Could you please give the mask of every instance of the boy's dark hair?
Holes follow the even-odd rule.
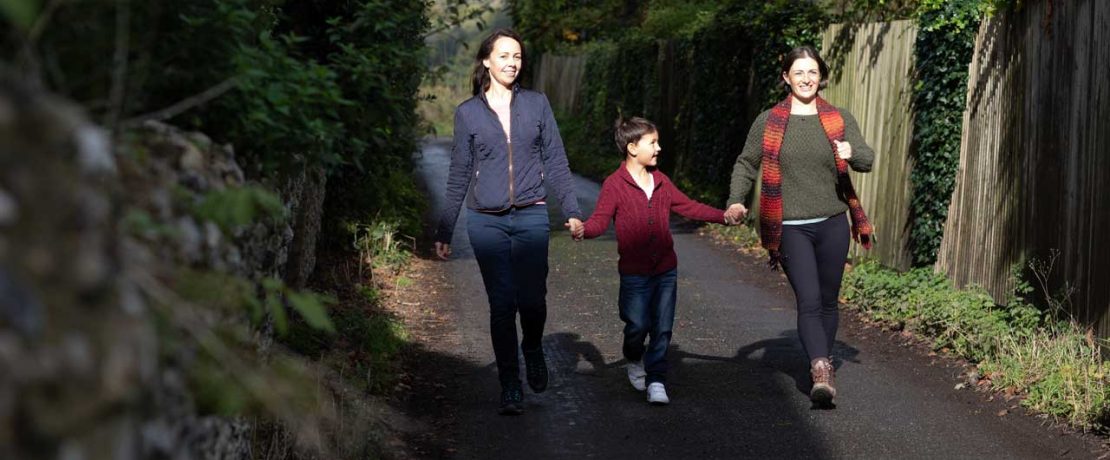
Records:
[[[658,131],[656,127],[650,120],[639,117],[625,118],[619,116],[614,125],[615,141],[619,150],[623,156],[628,154],[627,147],[628,143],[637,143],[642,136]]]

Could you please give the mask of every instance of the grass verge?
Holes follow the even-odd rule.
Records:
[[[1107,381],[1108,363],[1104,361],[1092,330],[1076,322],[1062,312],[1066,297],[1045,298],[1046,312],[1033,305],[1027,297],[1035,290],[1026,282],[1018,282],[1016,293],[1001,306],[982,288],[974,286],[957,290],[945,276],[933,272],[931,268],[920,268],[901,273],[883,267],[871,260],[854,267],[845,277],[842,293],[848,307],[858,310],[892,328],[906,330],[932,341],[933,348],[970,360],[977,368],[972,378],[979,386],[1019,397],[1022,406],[1065,422],[1083,431],[1107,432],[1110,412],[1110,386]],[[1034,262],[1031,267],[1038,278],[1047,278],[1047,273],[1038,273]]]

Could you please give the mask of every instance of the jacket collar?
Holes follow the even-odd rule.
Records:
[[[628,183],[638,188],[639,186],[626,167],[626,161],[622,161],[618,170],[619,175]],[[663,174],[656,168],[650,170],[653,179],[654,185],[653,189],[657,189],[663,184]]]
[[[522,89],[519,83],[514,82],[511,89],[512,95],[512,99],[515,100],[517,95]],[[487,107],[490,107],[488,100],[485,95],[485,91],[481,91],[475,97],[479,98]]]

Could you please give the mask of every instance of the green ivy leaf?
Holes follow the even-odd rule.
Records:
[[[290,304],[306,321],[313,328],[330,332],[335,332],[335,328],[326,311],[326,305],[335,302],[331,298],[322,296],[312,293],[289,292],[287,296]]]

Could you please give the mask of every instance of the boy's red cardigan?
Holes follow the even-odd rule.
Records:
[[[677,267],[677,256],[673,248],[673,241],[669,226],[670,211],[675,212],[690,219],[724,224],[724,211],[690,199],[677,188],[666,175],[657,170],[653,171],[654,189],[650,201],[645,193],[636,183],[623,163],[604,181],[593,213],[585,223],[585,238],[595,238],[606,231],[611,220],[615,220],[619,259],[618,268],[621,275],[650,275],[659,274]]]

